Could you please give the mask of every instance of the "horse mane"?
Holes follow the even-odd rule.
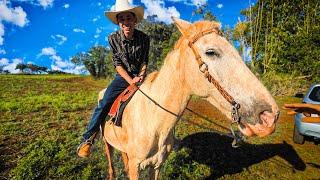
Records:
[[[153,71],[153,72],[149,74],[146,78],[144,82],[147,83],[151,83],[155,80],[159,73],[158,71]]]

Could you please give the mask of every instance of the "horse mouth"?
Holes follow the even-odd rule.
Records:
[[[238,125],[240,132],[246,136],[250,137],[255,136],[263,137],[267,136],[271,134],[275,131],[275,124],[274,124],[269,127],[265,126],[266,125],[260,124],[258,123],[254,125],[247,123],[242,123],[242,125]]]
[[[275,123],[277,119],[277,115],[275,116],[271,116],[270,117],[271,113],[262,113],[264,114],[260,115],[260,121],[254,124],[252,124],[245,122],[241,122],[241,123],[238,127],[241,133],[248,137],[255,136],[264,137],[269,135],[273,133],[275,130],[276,123]]]

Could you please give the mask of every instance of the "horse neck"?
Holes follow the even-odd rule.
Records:
[[[167,110],[172,112],[176,114],[176,115],[180,115],[186,107],[189,100],[191,96],[191,92],[190,88],[186,85],[185,80],[184,64],[182,64],[180,60],[179,51],[176,50],[168,55],[165,62],[155,80],[150,84],[149,88],[149,92],[150,96],[154,98],[154,100]],[[166,121],[171,120],[174,124],[177,120],[177,117],[171,114],[160,108],[157,108],[160,112],[157,113],[162,113],[164,118],[166,118]]]

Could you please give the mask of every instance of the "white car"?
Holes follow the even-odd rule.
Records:
[[[319,117],[319,114],[301,113],[297,113],[295,116],[295,123],[294,128],[293,141],[298,144],[303,144],[305,140],[305,137],[312,137],[315,139],[320,139],[320,123],[306,123],[301,120],[305,117]],[[320,84],[312,84],[305,96],[304,97],[302,102],[304,103],[315,104],[320,104]]]

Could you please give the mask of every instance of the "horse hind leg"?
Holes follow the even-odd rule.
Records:
[[[114,168],[112,163],[112,159],[111,159],[113,152],[113,148],[104,138],[105,148],[105,154],[107,158],[108,163],[108,167],[107,169],[109,178],[108,176],[108,178],[109,180],[113,180],[114,178]]]

